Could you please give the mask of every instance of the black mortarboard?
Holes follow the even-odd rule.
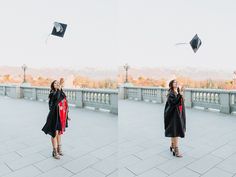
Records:
[[[60,23],[58,22],[54,22],[54,26],[51,34],[52,35],[60,37],[63,37],[65,33],[67,26],[67,24]]]
[[[200,47],[202,43],[200,39],[197,34],[196,34],[190,42],[190,44],[194,52],[196,53],[197,51]]]

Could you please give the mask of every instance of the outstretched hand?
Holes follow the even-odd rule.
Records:
[[[183,86],[179,86],[178,91],[181,95],[183,95],[184,89],[184,87]]]

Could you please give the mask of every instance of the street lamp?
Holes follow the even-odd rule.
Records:
[[[128,83],[128,71],[130,68],[130,67],[127,63],[122,67],[124,67],[126,74],[125,83]]]
[[[26,64],[23,64],[22,67],[22,69],[24,73],[23,83],[26,83],[26,71],[27,67]]]
[[[236,71],[234,71],[234,74],[233,83],[236,87]]]

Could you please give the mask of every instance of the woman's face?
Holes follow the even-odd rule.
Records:
[[[174,81],[173,84],[173,88],[177,88],[178,86],[178,85],[177,81]]]
[[[59,82],[57,81],[54,82],[54,87],[55,89],[59,89]]]

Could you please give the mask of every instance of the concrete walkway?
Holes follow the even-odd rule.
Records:
[[[13,99],[5,97],[0,97],[0,105],[1,109],[0,114],[0,177],[108,177],[164,177],[168,176],[173,177],[229,177],[236,176],[236,116],[226,115],[223,114],[192,109],[187,109],[187,129],[186,138],[180,140],[180,148],[183,153],[184,157],[180,159],[173,157],[169,151],[169,139],[164,137],[163,122],[163,105],[125,100],[119,100],[119,117],[106,113],[82,109],[70,108],[70,115],[72,119],[63,138],[63,147],[65,155],[60,160],[56,160],[51,157],[51,151],[50,136],[46,136],[41,130],[45,122],[48,111],[47,103],[18,99]]]
[[[70,111],[71,122],[69,122],[69,127],[63,137],[63,147],[65,155],[60,160],[56,160],[51,157],[51,149],[50,136],[45,135],[41,130],[41,129],[45,122],[48,111],[48,105],[42,102],[38,102],[19,99],[13,99],[5,97],[0,97],[0,126],[0,176],[9,177],[71,177],[99,177],[112,176],[117,169],[116,161],[117,163],[117,116],[108,113],[104,113],[88,110],[71,108]]]
[[[119,142],[119,172],[121,177],[132,177],[136,176],[141,177],[164,177],[168,176],[173,177],[227,177],[236,176],[236,116],[225,115],[223,114],[192,109],[187,109],[187,127],[186,138],[180,140],[180,149],[184,156],[182,159],[173,157],[169,150],[169,139],[164,137],[163,118],[163,113],[164,105],[141,102],[125,100],[121,100],[119,103]]]

